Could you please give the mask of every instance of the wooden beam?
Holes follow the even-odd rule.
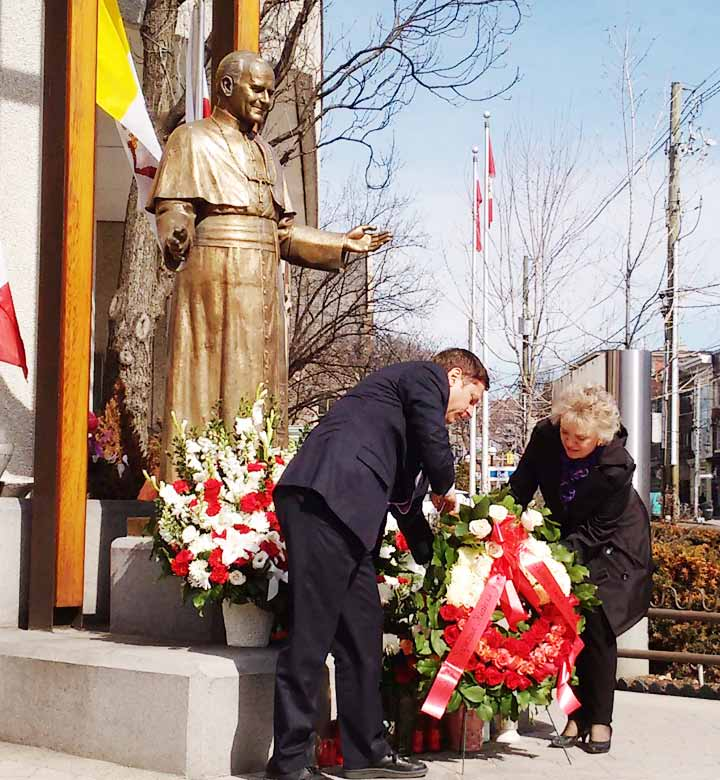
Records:
[[[212,67],[213,73],[224,56],[232,51],[239,50],[247,50],[259,52],[260,0],[214,0],[213,4],[212,47]]]
[[[30,628],[52,628],[54,608],[82,608],[87,480],[87,413],[88,409],[94,217],[95,105],[96,76],[97,0],[45,0],[43,146],[38,313],[36,421],[33,508],[31,539],[29,622]]]

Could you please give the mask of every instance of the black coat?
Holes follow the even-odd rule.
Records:
[[[455,478],[454,463],[445,422],[449,393],[448,373],[432,362],[409,362],[389,366],[370,375],[336,402],[310,434],[283,474],[277,489],[299,487],[313,490],[321,495],[334,514],[354,532],[368,550],[373,550],[383,529],[388,507],[392,510],[416,560],[422,564],[431,558],[432,533],[422,511],[422,502],[428,483],[435,493],[444,494],[452,487]],[[407,504],[407,512],[402,512],[390,504]]]
[[[524,507],[529,503],[538,487],[555,520],[560,522],[563,542],[577,553],[580,561],[590,569],[590,578],[598,587],[605,614],[615,634],[620,635],[644,617],[650,604],[652,567],[649,517],[645,506],[632,485],[635,464],[625,447],[627,433],[624,429],[601,451],[599,459],[586,478],[576,483],[576,496],[566,505],[561,501],[560,492],[562,443],[558,426],[545,419],[535,427],[530,441],[510,482],[511,492]]]

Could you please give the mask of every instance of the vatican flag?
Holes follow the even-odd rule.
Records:
[[[119,9],[117,0],[99,0],[98,15],[97,104],[138,140],[158,162],[161,155],[161,149],[146,107]]]

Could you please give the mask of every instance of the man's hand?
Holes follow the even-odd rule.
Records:
[[[436,510],[441,514],[456,514],[458,509],[458,500],[454,489],[442,496],[434,493],[430,493],[431,500]]]
[[[189,247],[190,239],[188,231],[185,227],[174,227],[172,234],[165,240],[165,250],[166,264],[170,270],[176,270],[186,258]]]
[[[386,231],[380,232],[376,232],[376,227],[369,225],[363,225],[357,227],[346,233],[345,240],[345,250],[353,252],[363,254],[374,252],[385,244],[392,240],[392,234]]]

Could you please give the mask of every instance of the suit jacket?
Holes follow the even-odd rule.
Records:
[[[354,532],[368,550],[373,550],[382,531],[390,504],[410,504],[408,512],[391,507],[417,561],[423,563],[431,558],[432,534],[422,511],[422,500],[428,483],[434,492],[444,495],[452,486],[455,478],[454,463],[445,421],[449,392],[448,374],[439,366],[430,362],[409,362],[389,366],[370,375],[336,402],[313,430],[286,469],[278,485],[279,489],[298,487],[314,490],[321,495],[334,514]],[[426,480],[416,484],[421,469]]]
[[[558,426],[545,419],[535,427],[530,441],[510,482],[511,492],[524,507],[529,503],[538,487],[555,520],[560,522],[563,542],[577,553],[580,561],[590,569],[590,578],[598,587],[604,611],[615,634],[619,635],[643,618],[650,604],[652,567],[649,517],[645,506],[632,485],[635,464],[625,448],[627,433],[624,429],[600,452],[598,460],[586,478],[576,483],[576,496],[566,505],[560,499],[561,460],[562,445]]]

